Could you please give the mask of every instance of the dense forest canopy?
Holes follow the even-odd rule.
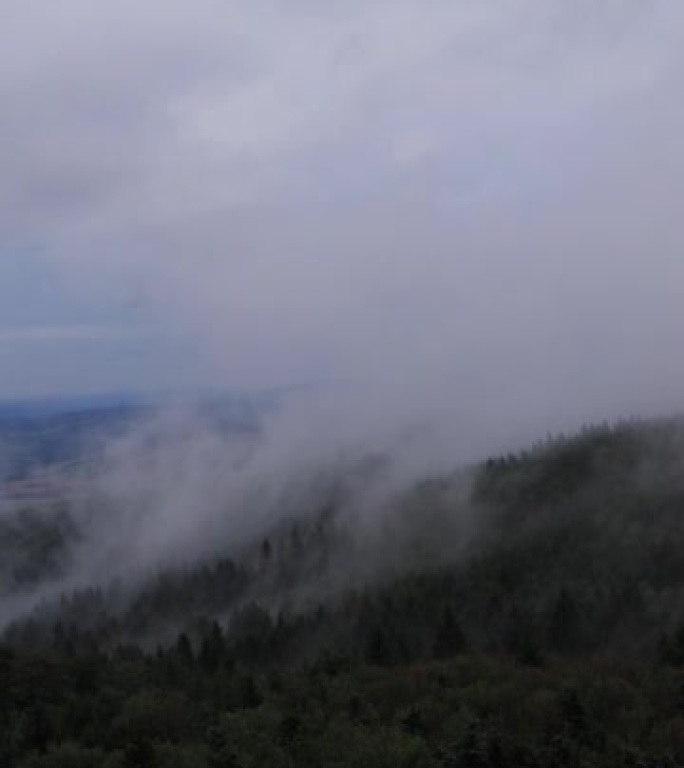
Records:
[[[679,418],[601,426],[420,482],[386,496],[372,525],[353,512],[360,477],[368,480],[383,467],[379,458],[360,462],[352,495],[344,478],[318,485],[305,508],[290,511],[250,539],[225,543],[224,552],[157,568],[132,581],[100,579],[69,585],[73,544],[84,542],[79,518],[65,501],[4,512],[0,517],[1,585],[5,623],[0,661],[0,766],[140,765],[237,766],[506,766],[510,765],[663,766],[684,764],[684,561],[681,556],[684,531],[684,422]]]

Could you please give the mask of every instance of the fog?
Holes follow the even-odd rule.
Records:
[[[249,532],[282,505],[283,485],[366,455],[393,455],[390,485],[444,472],[466,462],[596,420],[680,411],[683,387],[684,271],[682,223],[684,100],[682,96],[684,9],[678,0],[604,2],[523,0],[310,3],[112,2],[11,2],[3,26],[0,238],[5,247],[31,247],[59,271],[63,289],[98,300],[143,308],[167,333],[196,347],[211,373],[197,371],[196,387],[253,392],[285,387],[297,392],[266,424],[257,444],[239,450],[203,426],[156,458],[141,457],[144,433],[112,446],[98,492],[120,502],[101,552],[86,563],[91,570],[203,547],[228,513],[235,531]],[[178,359],[179,381],[188,382],[188,361]]]
[[[478,4],[436,2],[289,4],[146,3],[36,2],[12,4],[3,32],[6,63],[0,77],[6,137],[1,146],[3,242],[33,246],[61,266],[64,283],[78,291],[142,305],[174,335],[191,339],[213,363],[213,379],[198,384],[252,389],[342,380],[372,393],[366,414],[389,402],[390,421],[432,402],[458,416],[495,413],[504,430],[546,431],[550,421],[580,421],[606,414],[678,408],[684,369],[677,347],[682,325],[682,229],[677,205],[682,193],[682,9],[676,1],[603,3],[488,0]]]

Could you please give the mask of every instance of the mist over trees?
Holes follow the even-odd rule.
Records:
[[[349,478],[327,475],[269,524],[237,539],[228,536],[209,554],[157,564],[130,580],[101,578],[68,587],[74,542],[88,546],[78,515],[65,504],[4,514],[0,521],[3,572],[3,608],[14,606],[4,630],[0,669],[3,718],[1,722],[4,765],[395,766],[512,765],[665,766],[684,764],[681,692],[684,681],[684,569],[681,556],[684,497],[684,422],[678,418],[600,426],[388,491],[366,497],[360,489],[373,486],[387,464],[377,456],[359,460]],[[17,594],[44,595],[17,610]]]
[[[213,0],[16,0],[2,3],[0,174],[0,768],[684,768],[684,419],[654,417],[682,410],[684,301],[684,98],[684,1],[503,0],[220,2]]]

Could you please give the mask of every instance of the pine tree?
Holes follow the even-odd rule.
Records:
[[[436,659],[447,659],[463,651],[465,647],[465,637],[457,620],[451,608],[447,607],[443,613],[435,635],[433,646],[433,657]]]

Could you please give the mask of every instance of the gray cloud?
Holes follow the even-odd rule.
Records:
[[[51,326],[26,326],[0,327],[0,345],[7,345],[28,342],[81,341],[89,342],[98,341],[115,341],[129,339],[139,335],[139,330],[135,332],[131,329],[108,326],[84,325],[77,325],[59,326],[53,325]]]
[[[681,93],[684,10],[678,0],[591,2],[526,0],[315,3],[114,2],[13,2],[2,26],[0,236],[5,242],[38,244],[85,290],[143,301],[175,334],[195,340],[213,362],[217,382],[260,387],[324,378],[351,382],[336,422],[340,430],[354,431],[428,416],[458,425],[485,445],[587,419],[681,407],[684,365],[679,342],[684,322],[681,214],[684,111]]]

